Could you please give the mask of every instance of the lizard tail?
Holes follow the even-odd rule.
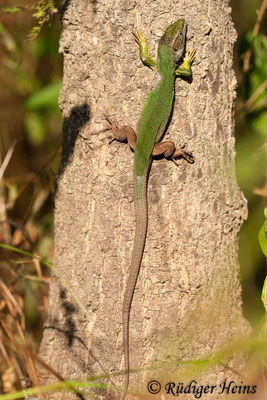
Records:
[[[129,382],[129,321],[131,305],[134,292],[139,272],[145,245],[148,222],[147,199],[147,181],[148,173],[146,173],[141,177],[135,175],[135,205],[136,223],[135,236],[130,269],[123,302],[122,323],[123,321],[123,344],[125,364],[125,378],[123,395],[122,400],[125,400],[127,393]]]

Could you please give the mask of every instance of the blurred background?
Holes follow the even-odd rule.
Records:
[[[54,177],[58,170],[61,153],[61,116],[58,104],[58,97],[62,82],[62,56],[58,54],[59,37],[61,26],[57,10],[61,2],[50,0],[37,1],[25,0],[16,1],[0,0],[0,180],[0,242],[15,247],[18,251],[0,248],[0,308],[1,312],[0,349],[2,383],[1,393],[7,393],[19,388],[17,376],[27,386],[27,372],[34,384],[34,372],[28,373],[31,368],[30,359],[26,360],[26,373],[14,357],[14,349],[21,360],[25,355],[17,344],[18,340],[33,351],[37,348],[42,336],[42,323],[46,308],[49,279],[49,265],[40,261],[44,259],[53,260],[53,199]],[[266,175],[267,157],[267,112],[266,108],[267,66],[267,48],[266,29],[267,25],[266,0],[231,0],[232,16],[238,35],[234,53],[234,66],[238,81],[236,105],[236,170],[238,182],[248,201],[249,217],[241,229],[239,247],[244,308],[244,315],[256,329],[265,313],[261,300],[261,292],[266,273],[265,259],[258,242],[258,233],[264,221],[263,212],[267,195]],[[14,362],[17,366],[14,373]]]

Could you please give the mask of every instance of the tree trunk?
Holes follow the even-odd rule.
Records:
[[[179,168],[163,159],[153,161],[148,187],[149,225],[144,255],[131,309],[130,324],[130,367],[135,370],[130,376],[130,390],[155,399],[160,397],[149,395],[147,385],[150,380],[158,380],[163,387],[170,381],[186,383],[191,380],[218,385],[226,378],[237,379],[235,374],[242,369],[243,359],[234,355],[221,363],[200,367],[196,360],[209,358],[249,331],[248,324],[243,318],[239,275],[237,235],[247,212],[245,200],[236,183],[234,160],[234,137],[233,108],[236,81],[232,67],[233,45],[236,37],[227,0],[151,1],[146,2],[69,0],[63,7],[63,28],[61,50],[64,54],[64,84],[60,100],[63,116],[63,159],[57,182],[55,209],[55,253],[54,264],[60,277],[68,283],[71,291],[53,275],[51,285],[48,313],[40,355],[62,378],[75,380],[107,373],[107,378],[99,381],[122,388],[124,365],[122,342],[122,303],[128,274],[134,235],[133,155],[127,145],[116,142],[109,145],[110,132],[103,130],[108,126],[103,114],[108,114],[111,120],[136,127],[147,94],[155,85],[157,74],[142,66],[132,34],[138,24],[147,37],[150,53],[155,54],[157,42],[167,26],[183,16],[188,22],[187,49],[196,48],[192,83],[177,78],[172,121],[165,137],[193,152],[195,160],[193,166],[179,159]],[[47,394],[48,399],[75,399],[75,394]],[[95,391],[104,398],[119,398],[118,392]],[[41,370],[42,383],[51,383],[53,376]],[[82,305],[78,306],[70,292],[75,292]],[[216,391],[211,400],[225,398]],[[119,371],[123,374],[112,378],[108,375]]]

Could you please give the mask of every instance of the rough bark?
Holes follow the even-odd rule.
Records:
[[[214,363],[211,368],[192,370],[192,364],[179,364],[180,360],[206,359],[249,331],[248,326],[242,315],[242,307],[238,259],[238,232],[247,212],[245,200],[236,183],[234,160],[234,138],[233,109],[236,81],[232,67],[233,46],[236,36],[231,19],[228,1],[214,0],[141,1],[69,0],[63,7],[63,30],[60,47],[64,55],[64,84],[60,100],[63,117],[63,159],[57,182],[55,209],[55,266],[59,274],[77,295],[86,310],[86,315],[75,303],[69,292],[61,285],[56,277],[52,277],[48,314],[41,350],[41,357],[66,379],[79,379],[123,370],[121,310],[134,236],[134,212],[132,175],[133,155],[127,146],[116,142],[109,145],[104,113],[123,124],[128,123],[135,128],[148,91],[155,85],[155,74],[141,65],[131,32],[135,29],[137,19],[148,40],[150,52],[154,55],[157,41],[168,24],[183,16],[189,25],[187,49],[197,48],[192,83],[177,78],[173,117],[166,136],[178,144],[184,144],[194,155],[196,164],[190,165],[180,159],[178,168],[165,160],[153,161],[148,188],[149,210],[149,226],[145,252],[131,310],[130,329],[130,356],[131,368],[139,369],[130,378],[130,388],[147,395],[147,382],[152,379],[158,379],[163,386],[167,381],[184,382],[190,379],[218,384],[242,368],[242,358],[235,356],[229,358],[226,364]],[[46,398],[75,399],[75,394],[57,394]],[[41,370],[42,382],[51,382],[54,378]],[[122,387],[122,376],[112,377],[112,382]],[[104,391],[97,394],[107,398]],[[215,395],[212,399],[224,397]]]

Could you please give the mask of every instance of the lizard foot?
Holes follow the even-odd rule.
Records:
[[[171,162],[172,160],[177,167],[178,165],[178,164],[175,159],[175,158],[180,157],[182,157],[187,161],[192,164],[193,162],[194,164],[194,158],[191,152],[185,151],[184,148],[186,146],[182,146],[179,148],[177,148],[171,158]]]
[[[136,30],[136,32],[132,32],[134,36],[136,43],[140,46],[146,46],[146,40],[145,36],[142,31]]]
[[[193,49],[191,50],[186,52],[184,59],[185,60],[188,62],[190,62],[190,64],[192,63],[195,57],[196,51],[197,50]]]

